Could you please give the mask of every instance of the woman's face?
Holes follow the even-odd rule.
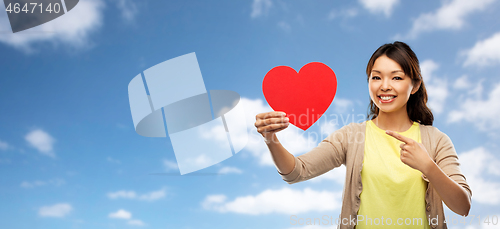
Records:
[[[411,77],[405,74],[399,64],[385,55],[383,55],[376,59],[371,72],[368,83],[370,96],[374,104],[379,108],[381,112],[393,112],[398,111],[401,109],[406,109],[406,104],[411,94],[415,93],[418,89],[418,87],[413,87]]]

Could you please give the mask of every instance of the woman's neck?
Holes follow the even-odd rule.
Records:
[[[390,130],[398,132],[403,132],[407,130],[411,127],[413,123],[410,119],[407,113],[406,108],[406,106],[398,111],[392,112],[387,113],[379,110],[379,114],[376,118],[372,120],[380,129],[386,130]]]

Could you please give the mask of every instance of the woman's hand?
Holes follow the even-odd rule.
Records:
[[[256,118],[255,127],[257,128],[257,132],[258,132],[265,138],[267,142],[271,141],[274,134],[288,127],[289,123],[289,120],[284,112],[276,112],[272,111],[274,112],[261,113],[257,115],[256,114]]]
[[[462,216],[467,216],[470,210],[471,205],[469,193],[461,186],[447,175],[441,169],[429,156],[423,144],[417,142],[392,131],[386,131],[387,134],[403,142],[401,145],[401,161],[409,166],[422,172],[433,185],[438,194],[449,209]]]
[[[418,170],[427,176],[429,170],[434,163],[428,154],[423,144],[419,143],[416,141],[393,131],[387,131],[385,133],[403,142],[400,146],[401,149],[400,154],[400,158],[403,163],[409,166],[414,169]]]

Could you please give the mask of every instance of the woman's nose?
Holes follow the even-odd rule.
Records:
[[[383,91],[387,91],[393,88],[391,86],[390,84],[390,81],[388,80],[383,80],[383,82],[381,86],[381,90]]]

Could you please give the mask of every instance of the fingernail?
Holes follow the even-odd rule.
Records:
[[[283,120],[286,122],[290,121],[289,120],[289,118],[287,117]]]

